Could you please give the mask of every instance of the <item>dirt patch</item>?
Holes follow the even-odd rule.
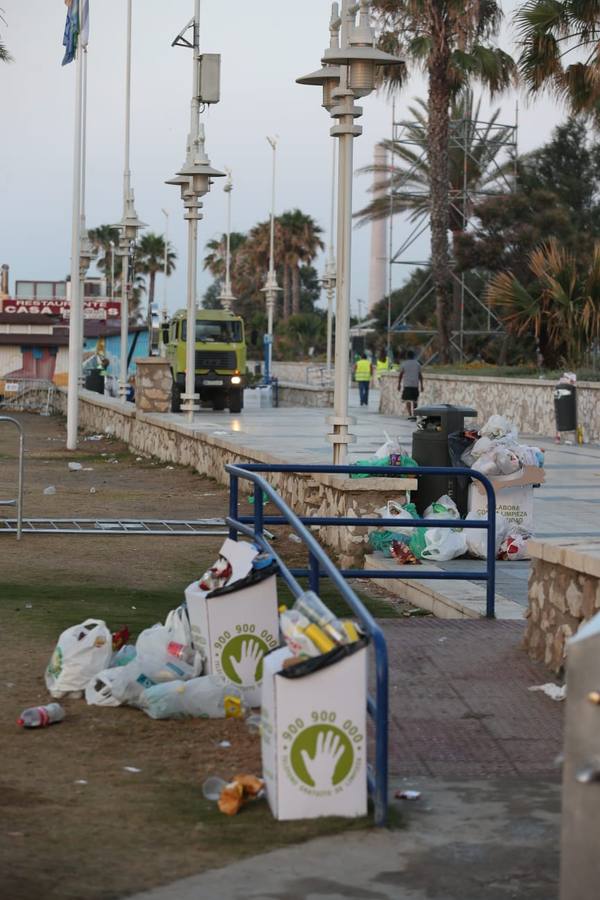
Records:
[[[128,624],[134,634],[165,617],[183,599],[183,589],[215,559],[223,537],[24,536],[21,542],[2,534],[2,560],[0,575],[0,622],[3,650],[0,662],[0,805],[4,813],[0,830],[0,876],[4,897],[14,900],[104,900],[119,897],[272,848],[349,827],[365,827],[365,820],[275,823],[264,802],[255,803],[234,820],[224,817],[202,799],[201,784],[210,773],[227,778],[240,771],[261,773],[259,742],[242,721],[153,721],[137,710],[87,707],[83,701],[66,701],[66,721],[45,730],[21,731],[15,722],[22,708],[48,701],[42,674],[61,630],[90,616],[104,618],[112,629]],[[23,414],[27,445],[25,513],[31,516],[188,518],[225,516],[228,491],[193,471],[137,457],[116,440],[82,441],[77,452],[66,451],[62,420]],[[14,496],[16,457],[13,433],[0,428],[0,497]],[[280,531],[277,544],[289,565],[306,564],[303,550]],[[397,615],[374,588],[360,588],[377,615]],[[68,461],[80,461],[83,469],[69,472]],[[137,774],[125,770],[126,765],[142,770]],[[51,484],[55,494],[42,493]],[[332,593],[324,586],[325,600]]]

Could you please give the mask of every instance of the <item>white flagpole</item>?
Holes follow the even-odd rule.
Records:
[[[68,391],[67,408],[67,449],[72,450],[77,449],[78,417],[78,367],[80,358],[79,345],[81,330],[80,269],[80,213],[82,170],[82,102],[83,54],[78,50],[76,60],[76,79],[74,137],[71,259],[69,342]]]

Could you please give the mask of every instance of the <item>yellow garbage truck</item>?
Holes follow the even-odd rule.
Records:
[[[201,403],[210,403],[215,411],[228,408],[231,413],[240,413],[243,407],[243,395],[246,367],[246,349],[243,319],[226,310],[199,310],[196,317],[195,330],[195,368],[194,391],[199,394]],[[173,377],[172,410],[178,412],[181,407],[181,396],[185,391],[186,369],[187,315],[186,310],[180,310],[162,327],[162,339]]]

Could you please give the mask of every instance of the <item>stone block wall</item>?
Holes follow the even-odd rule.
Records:
[[[419,400],[421,405],[447,403],[474,407],[478,412],[478,422],[483,423],[493,414],[503,414],[516,424],[521,433],[549,437],[555,434],[554,398],[553,393],[555,382],[533,379],[493,378],[478,376],[458,376],[429,374],[425,372],[424,391]],[[579,419],[589,440],[600,441],[600,383],[580,382],[577,387]],[[380,413],[401,416],[405,414],[400,393],[397,389],[397,374],[384,374],[380,381]]]
[[[229,474],[225,469],[225,465],[242,462],[280,463],[285,461],[259,451],[247,452],[223,438],[193,431],[183,422],[163,419],[160,415],[136,410],[134,405],[87,391],[80,391],[80,427],[92,433],[103,432],[123,440],[133,452],[152,456],[163,461],[191,467],[225,485],[229,485]],[[371,515],[390,498],[403,502],[408,499],[407,492],[416,490],[417,480],[379,477],[359,479],[323,474],[286,473],[268,473],[268,480],[292,510],[303,516],[334,516],[355,517]],[[338,553],[341,567],[362,567],[365,554],[370,552],[368,533],[372,528],[357,525],[348,527],[318,526],[314,529],[319,542]],[[66,408],[66,392],[59,390],[56,394],[55,411],[63,413]],[[241,511],[252,488],[249,482],[240,480]],[[265,511],[276,513],[271,503]],[[204,512],[198,508],[198,518]]]
[[[544,663],[550,670],[557,674],[561,673],[565,663],[568,639],[574,635],[582,623],[593,617],[600,609],[600,542],[592,543],[580,541],[568,543],[530,541],[528,546],[532,561],[529,578],[529,601],[527,613],[527,627],[524,642],[525,649],[533,660]]]
[[[300,407],[323,408],[333,408],[333,403],[334,393],[333,388],[321,387],[313,385],[305,385],[279,381],[278,386],[278,405],[282,407]]]

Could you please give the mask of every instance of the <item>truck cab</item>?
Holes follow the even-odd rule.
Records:
[[[243,407],[243,394],[246,366],[246,349],[243,320],[229,311],[221,310],[199,310],[196,315],[194,392],[200,394],[200,402],[212,404],[213,410],[223,410],[227,407],[231,413],[240,413]],[[185,391],[186,369],[187,315],[186,310],[180,310],[162,326],[162,335],[166,358],[169,362],[173,378],[172,410],[176,412],[181,409],[181,396]]]

